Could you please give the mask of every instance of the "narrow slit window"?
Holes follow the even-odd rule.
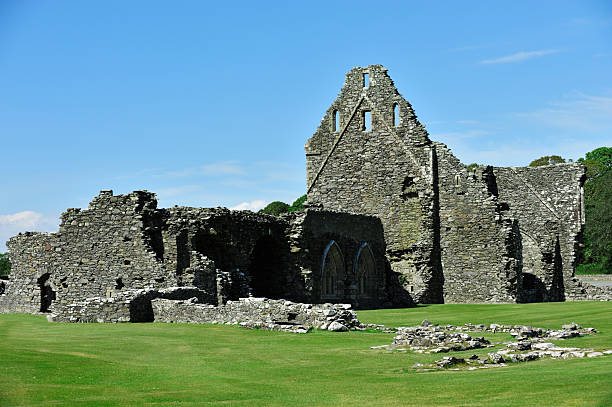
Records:
[[[371,131],[372,129],[372,118],[371,111],[365,111],[362,113],[363,119],[363,125],[362,129],[365,131]]]
[[[369,87],[370,83],[369,78],[369,73],[364,73],[363,76],[363,87],[365,88]]]
[[[338,110],[334,110],[333,117],[333,130],[334,132],[338,132],[340,127],[340,121],[339,112]]]
[[[393,107],[393,126],[397,127],[398,126],[400,125],[399,104],[395,103]]]

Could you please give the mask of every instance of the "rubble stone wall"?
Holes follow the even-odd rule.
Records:
[[[244,323],[258,325],[262,323],[267,324],[291,323],[318,328],[326,328],[334,322],[341,324],[349,329],[360,325],[355,312],[349,304],[308,304],[298,303],[282,300],[273,300],[262,298],[242,298],[237,301],[228,301],[225,305],[217,306],[194,303],[190,301],[175,301],[164,299],[153,299],[152,304],[156,322],[236,324]]]
[[[348,73],[342,92],[327,111],[318,129],[306,144],[308,203],[326,209],[375,216],[382,220],[388,255],[395,281],[400,281],[407,293],[407,287],[413,287],[411,294],[417,302],[441,302],[441,278],[435,239],[435,198],[433,178],[432,146],[424,127],[418,120],[410,104],[398,93],[385,69],[378,64],[364,68],[355,68]],[[393,113],[398,108],[398,119]]]
[[[581,164],[569,163],[536,167],[495,167],[494,171],[500,201],[508,204],[511,216],[517,219],[520,225],[521,255],[524,273],[529,273],[536,287],[542,286],[539,301],[556,301],[564,299],[565,286],[569,284],[575,270],[578,246],[584,225],[583,186],[585,170]]]
[[[515,302],[518,298],[518,290],[521,284],[521,272],[518,251],[518,228],[514,221],[505,215],[491,186],[494,178],[491,167],[481,166],[470,172],[442,143],[436,143],[440,205],[441,258],[444,277],[444,302]]]

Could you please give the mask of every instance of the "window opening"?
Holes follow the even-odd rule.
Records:
[[[333,115],[333,130],[334,132],[338,132],[340,127],[340,123],[339,112],[338,110],[334,110]]]
[[[359,249],[354,262],[354,271],[357,283],[358,294],[372,297],[376,295],[377,279],[376,266],[373,254],[368,243],[364,242]]]
[[[393,126],[396,127],[400,125],[400,124],[399,105],[396,103],[394,103],[393,110]]]
[[[369,77],[369,73],[364,73],[363,76],[363,86],[364,88],[368,88],[370,85]]]
[[[367,131],[371,131],[372,129],[372,118],[371,111],[363,111],[362,113],[362,117],[363,123],[362,130]]]

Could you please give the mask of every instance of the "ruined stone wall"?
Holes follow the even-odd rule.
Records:
[[[392,290],[399,288],[390,286],[388,279],[390,270],[385,255],[385,244],[383,228],[380,219],[371,216],[355,215],[333,211],[309,209],[286,216],[291,226],[287,231],[294,263],[299,265],[308,296],[301,300],[305,302],[318,303],[326,302],[349,303],[362,308],[374,308],[393,305],[412,305],[410,298],[392,294]],[[331,243],[337,245],[342,255],[344,266],[344,276],[338,283],[338,292],[336,296],[324,298],[322,292],[325,253]],[[360,268],[359,257],[366,255],[366,251],[370,251],[374,261],[373,269],[366,282],[371,289],[362,293],[359,288],[360,273],[364,270]]]
[[[312,210],[282,218],[245,211],[233,211],[223,208],[200,208],[178,207],[157,210],[155,194],[144,191],[114,196],[111,191],[102,191],[86,210],[70,209],[63,214],[59,232],[50,234],[30,233],[19,235],[9,241],[9,256],[13,266],[10,278],[3,286],[4,293],[0,297],[0,312],[53,312],[61,316],[67,307],[80,316],[84,300],[90,298],[103,309],[117,303],[113,299],[135,290],[158,290],[174,286],[195,287],[215,299],[213,304],[221,304],[241,297],[256,296],[278,299],[324,301],[313,289],[319,282],[319,275],[312,270],[321,270],[321,260],[325,245],[334,238],[349,256],[353,256],[365,242],[376,263],[367,287],[377,286],[366,293],[356,292],[352,259],[348,258],[342,295],[334,298],[335,302],[346,299],[353,304],[365,304],[375,307],[389,301],[386,291],[384,245],[380,220],[371,217]]]
[[[384,67],[373,65],[366,68],[355,68],[348,73],[341,93],[328,110],[316,132],[306,143],[308,205],[319,205],[326,209],[380,217],[383,224],[388,256],[392,269],[405,288],[413,287],[412,295],[420,302],[441,302],[441,278],[437,252],[435,198],[433,176],[432,146],[423,125],[419,123],[411,106],[396,90]],[[399,118],[395,118],[394,111],[397,105]],[[371,129],[366,121],[371,115]]]
[[[47,316],[48,320],[54,322],[93,323],[153,322],[154,318],[153,308],[151,304],[152,300],[159,298],[175,301],[192,299],[201,303],[212,303],[217,300],[206,292],[195,287],[172,287],[164,289],[149,289],[125,290],[112,297],[95,297],[82,299],[61,308]]]
[[[230,301],[224,305],[216,306],[195,303],[188,301],[174,301],[163,299],[153,299],[152,304],[156,322],[234,324],[243,324],[266,328],[266,325],[295,324],[317,328],[326,329],[332,324],[341,324],[346,330],[360,325],[355,312],[349,304],[305,304],[282,300],[272,300],[264,298],[242,298],[237,301]]]
[[[9,257],[12,264],[10,289],[5,294],[17,299],[23,312],[48,311],[85,298],[97,296],[108,297],[124,289],[161,288],[176,285],[174,274],[167,271],[161,261],[163,253],[160,230],[157,224],[156,201],[153,194],[145,191],[136,191],[130,194],[113,196],[112,191],[102,191],[99,196],[95,197],[86,210],[70,209],[63,213],[59,232],[50,234],[25,234],[11,238],[8,243]],[[12,305],[6,309],[18,310]]]
[[[575,270],[577,250],[584,223],[583,195],[582,188],[584,180],[584,167],[576,162],[538,167],[495,167],[494,171],[499,195],[499,200],[508,204],[510,214],[518,220],[521,234],[523,271],[532,282],[530,287],[524,288],[542,292],[534,300],[547,301],[563,300],[565,291]]]
[[[518,258],[518,226],[503,212],[496,196],[492,168],[483,166],[470,173],[445,145],[436,143],[440,208],[441,255],[444,278],[444,302],[515,302],[518,298],[518,290],[521,284],[520,262]]]

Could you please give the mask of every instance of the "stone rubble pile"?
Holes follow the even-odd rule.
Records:
[[[573,322],[562,326],[561,330],[546,329],[522,325],[481,324],[475,325],[469,323],[462,326],[455,326],[451,325],[441,326],[432,324],[425,319],[419,326],[397,328],[397,333],[392,344],[370,347],[374,349],[399,350],[410,350],[416,353],[435,353],[483,348],[501,344],[504,348],[481,356],[474,354],[467,358],[462,358],[454,356],[446,356],[428,365],[417,363],[412,367],[423,371],[441,369],[459,370],[463,369],[472,370],[483,368],[506,366],[510,363],[525,362],[547,357],[558,359],[593,357],[612,355],[612,350],[599,351],[595,349],[557,346],[548,340],[562,340],[597,333],[595,328],[585,328]],[[483,338],[473,338],[465,332],[476,332],[507,333],[514,337],[516,341],[493,344]]]
[[[465,333],[459,332],[451,332],[444,330],[439,325],[434,325],[425,320],[420,326],[410,327],[401,327],[397,328],[397,333],[391,345],[377,348],[383,348],[388,350],[405,349],[411,350],[420,353],[445,353],[451,351],[460,351],[483,348],[491,346],[490,342],[482,337],[473,337]]]
[[[292,301],[250,297],[240,299],[236,301],[229,301],[223,305],[217,306],[205,304],[199,304],[193,300],[173,301],[159,298],[152,301],[152,307],[156,322],[199,323],[226,324],[235,324],[246,328],[276,330],[299,333],[305,333],[314,328],[338,332],[361,329],[356,313],[349,304],[314,304],[296,303]]]

